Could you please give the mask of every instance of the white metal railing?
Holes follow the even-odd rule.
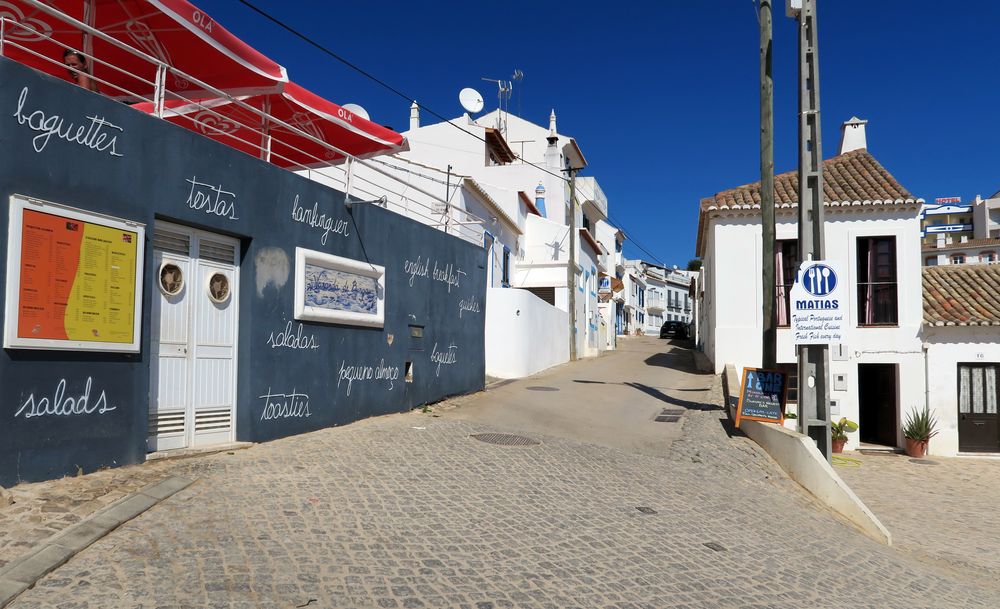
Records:
[[[129,103],[144,101],[154,104],[153,115],[159,118],[169,115],[176,121],[188,120],[201,131],[205,130],[259,152],[259,158],[269,161],[279,160],[291,170],[298,169],[312,179],[319,168],[326,178],[332,178],[348,196],[382,202],[388,208],[473,243],[483,244],[483,219],[388,169],[384,169],[371,159],[361,159],[334,145],[247,103],[245,96],[234,96],[177,69],[144,52],[122,42],[37,0],[22,0],[27,4],[90,36],[96,37],[148,65],[149,73],[145,76],[124,70],[87,52],[79,51],[92,66],[96,64],[133,79],[153,93],[129,90],[107,79],[86,74],[107,92],[107,96]],[[61,60],[43,55],[18,40],[26,35],[38,40],[47,40],[61,49],[63,44],[29,25],[4,16],[0,20],[0,56],[7,56],[13,48],[39,60],[80,75],[80,71],[64,65]],[[276,126],[323,149],[319,156],[301,149],[265,125]],[[247,139],[204,120],[205,113],[230,124],[234,123],[259,137],[259,141]],[[367,178],[352,179],[354,165],[360,165],[390,182],[391,186],[380,185]],[[198,108],[198,112],[172,114],[163,106],[167,100],[179,100]],[[250,116],[245,120],[218,112],[219,100],[234,104]],[[168,88],[168,75],[195,87],[186,93]],[[406,195],[408,191],[420,193],[420,200]],[[286,150],[288,156],[275,152],[276,148]],[[339,157],[336,163],[322,157]],[[305,164],[292,158],[306,158]]]

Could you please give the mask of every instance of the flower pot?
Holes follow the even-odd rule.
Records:
[[[842,439],[831,439],[832,451],[835,455],[836,454],[842,453],[847,440],[846,438]]]
[[[925,440],[919,440],[911,438],[905,438],[906,445],[905,447],[905,451],[908,456],[915,458],[921,458],[926,455],[928,442]]]

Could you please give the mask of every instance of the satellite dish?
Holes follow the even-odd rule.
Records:
[[[353,103],[343,104],[342,108],[349,111],[353,114],[362,118],[371,121],[370,116],[366,110],[361,106],[357,104]]]
[[[459,100],[463,108],[470,114],[475,114],[483,110],[484,104],[482,97],[476,89],[468,88],[463,88],[459,94]]]

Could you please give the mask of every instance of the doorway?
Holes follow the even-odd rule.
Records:
[[[235,412],[239,277],[238,271],[239,241],[233,238],[157,221],[153,233],[153,257],[151,321],[150,399],[147,449],[151,452],[223,443],[233,441]]]
[[[898,419],[897,390],[897,366],[893,364],[858,364],[859,433],[861,442],[896,447],[899,426]]]
[[[958,415],[959,451],[964,452],[1000,452],[1000,425],[998,425],[998,368],[998,364],[958,364]]]

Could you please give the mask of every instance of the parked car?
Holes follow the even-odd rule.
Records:
[[[680,321],[668,321],[663,323],[660,330],[660,338],[666,338],[670,337],[677,338],[688,338],[688,332],[686,324]]]

